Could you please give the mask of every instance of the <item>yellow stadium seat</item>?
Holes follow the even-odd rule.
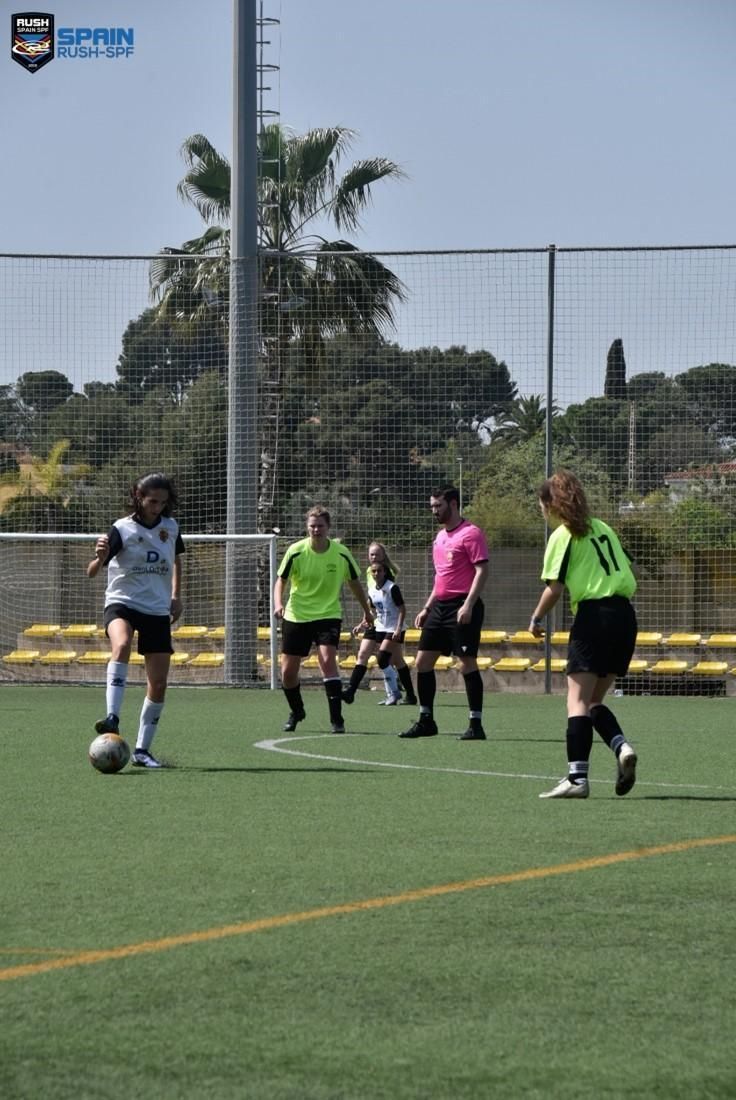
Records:
[[[493,645],[501,643],[507,639],[507,635],[506,631],[500,630],[492,630],[482,630],[480,637],[481,644],[488,645]]]
[[[171,633],[173,639],[180,640],[194,640],[204,638],[208,633],[208,627],[191,625],[191,626],[184,625],[172,629]]]
[[[263,640],[269,640],[271,635],[270,627],[257,627],[257,638]]]
[[[373,669],[377,667],[377,660],[375,655],[371,655],[368,659],[367,664],[367,669]]]
[[[713,676],[720,677],[725,675],[728,670],[728,663],[724,661],[700,661],[694,665],[690,671],[693,675],[706,676]]]
[[[415,628],[408,628],[405,633],[405,642],[414,644],[418,643],[420,637],[421,631]]]
[[[207,631],[206,638],[213,640],[224,640],[225,636],[225,626],[218,626]]]
[[[440,656],[437,660],[435,666],[436,669],[442,671],[446,671],[452,668],[455,662],[455,658],[448,656]]]
[[[353,637],[352,633],[349,631],[341,631],[339,637],[340,641],[344,643],[352,641]]]
[[[663,634],[659,632],[643,632],[641,631],[637,633],[636,644],[638,646],[658,646],[662,641]]]
[[[492,666],[494,671],[499,672],[518,673],[527,671],[530,667],[532,662],[529,658],[520,658],[506,657],[501,659]]]
[[[569,631],[554,631],[551,636],[551,644],[555,646],[563,646],[569,644]]]
[[[488,670],[492,667],[493,663],[493,658],[489,657],[478,657],[477,660],[478,669],[482,671]]]
[[[28,637],[42,639],[50,639],[56,637],[59,633],[61,628],[59,624],[42,624],[33,624],[23,630],[23,636]]]
[[[562,658],[550,658],[550,667],[552,672],[557,673],[564,673],[566,669],[567,663],[566,659]],[[532,671],[543,673],[546,671],[546,663],[544,659],[539,659],[531,668]]]
[[[706,646],[714,648],[736,648],[736,634],[726,633],[713,633],[705,641]]]
[[[133,652],[130,657],[129,662],[132,665],[140,666],[145,664],[145,657],[137,652]]]
[[[6,664],[29,665],[34,663],[40,656],[40,651],[36,650],[15,650],[3,656],[2,659]]]
[[[187,652],[181,651],[174,652],[171,657],[171,664],[175,666],[183,665],[189,662],[192,656]]]
[[[686,660],[663,659],[658,661],[649,668],[649,673],[657,675],[680,675],[687,671],[689,666]]]
[[[664,644],[671,647],[694,647],[700,645],[702,637],[700,633],[673,633],[664,639]]]
[[[412,655],[405,655],[404,659],[406,664],[410,668],[414,666],[415,662],[415,657]]]
[[[39,663],[46,665],[68,665],[75,661],[77,657],[76,651],[67,649],[53,649],[43,654],[39,659]]]
[[[357,661],[356,655],[350,655],[343,659],[339,663],[339,667],[343,669],[350,669],[354,668]]]
[[[529,630],[519,630],[509,636],[508,639],[509,644],[524,645],[538,645],[542,644],[542,639],[535,637]]]
[[[225,653],[215,652],[211,652],[207,653],[203,652],[196,655],[189,661],[187,667],[210,668],[216,668],[222,666],[225,660]]]
[[[308,669],[312,669],[319,668],[319,663],[318,659],[316,655],[311,655],[302,661],[302,667]]]
[[[107,665],[110,659],[109,652],[98,650],[88,650],[81,654],[77,659],[78,663],[82,664],[99,665]]]
[[[60,635],[66,639],[87,639],[95,637],[98,629],[96,624],[70,624],[60,630]]]
[[[635,675],[643,673],[647,670],[649,663],[647,660],[641,659],[634,659],[629,663],[628,674],[631,675]]]
[[[260,665],[265,663],[266,659],[264,654],[258,653],[256,656],[256,663]]]

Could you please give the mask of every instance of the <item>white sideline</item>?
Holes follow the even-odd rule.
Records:
[[[325,761],[378,767],[383,768],[413,770],[465,775],[540,781],[559,779],[559,772],[554,774],[510,773],[488,770],[455,768],[370,760],[309,752],[281,747],[285,744],[320,739],[334,740],[335,734],[314,734],[264,740],[255,743],[253,747],[268,751]],[[642,786],[669,789],[682,789],[712,791],[731,791],[733,787],[637,780],[637,787]],[[589,778],[589,782],[610,785],[611,781],[610,777],[606,779]]]

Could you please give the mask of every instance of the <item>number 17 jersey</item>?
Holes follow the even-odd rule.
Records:
[[[576,613],[578,605],[582,600],[594,600],[614,596],[632,597],[636,591],[637,583],[631,568],[630,561],[614,530],[600,519],[590,519],[590,530],[585,536],[574,536],[564,524],[551,533],[545,552],[542,579],[545,583],[556,579],[568,589],[572,612]]]

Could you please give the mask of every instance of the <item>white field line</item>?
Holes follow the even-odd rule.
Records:
[[[443,767],[362,759],[330,754],[322,754],[284,747],[283,746],[296,742],[303,742],[318,739],[329,739],[333,741],[337,734],[314,734],[264,740],[255,743],[254,747],[267,751],[316,760],[393,769],[413,770],[464,775],[539,781],[558,780],[565,764],[553,775],[545,774],[505,772],[489,770]],[[731,791],[734,787],[702,784],[657,782],[637,779],[637,787],[644,786],[662,789],[673,789],[715,791]],[[610,785],[611,777],[607,779],[599,779],[589,778],[589,782]]]

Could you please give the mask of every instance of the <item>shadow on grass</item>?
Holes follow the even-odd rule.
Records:
[[[640,795],[638,800],[668,801],[672,800],[679,801],[723,802],[736,802],[736,795],[729,796],[689,795],[684,794],[680,795],[675,794],[669,795]]]
[[[223,766],[198,766],[188,765],[175,768],[177,771],[188,773],[310,773],[332,773],[336,774],[349,773],[376,774],[375,768],[367,768],[327,767],[322,766],[314,767],[297,766],[293,767]]]

